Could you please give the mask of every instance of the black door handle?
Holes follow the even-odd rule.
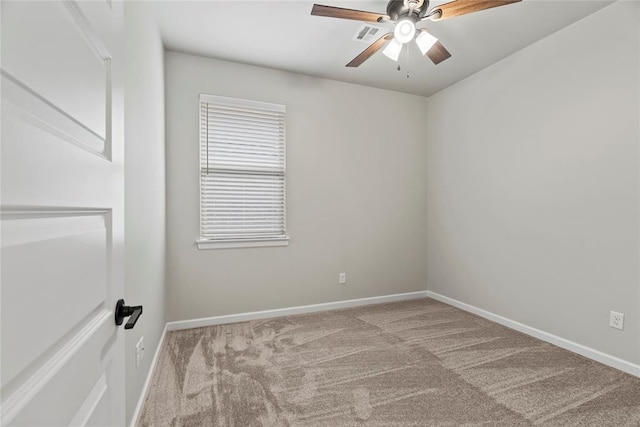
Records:
[[[119,299],[116,305],[115,314],[115,322],[118,326],[122,324],[125,317],[130,317],[129,321],[125,324],[125,329],[132,329],[135,325],[143,310],[143,306],[126,306],[124,300],[125,299]]]

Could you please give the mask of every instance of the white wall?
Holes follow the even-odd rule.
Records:
[[[414,96],[273,70],[171,52],[166,52],[167,169],[167,304],[169,320],[179,320],[414,291],[426,289],[426,142],[426,99]],[[289,247],[198,250],[194,243],[199,234],[198,96],[203,93],[285,104],[287,109],[287,223],[291,240]],[[348,284],[338,285],[338,272],[347,272]]]
[[[429,98],[428,147],[428,289],[634,363],[640,363],[639,204],[640,79],[639,58],[640,2],[618,2]],[[610,309],[625,313],[625,328],[623,332],[607,327]]]
[[[145,308],[134,329],[126,331],[126,406],[127,422],[131,419],[163,330],[166,321],[165,316],[165,152],[164,129],[164,79],[163,46],[149,7],[149,2],[126,2],[126,15],[127,77],[125,91],[125,254],[125,299],[128,305],[142,304]],[[135,344],[144,335],[145,347],[144,360],[137,370],[135,364]]]

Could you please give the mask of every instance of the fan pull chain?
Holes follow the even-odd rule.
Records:
[[[410,78],[410,74],[409,59],[409,47],[407,44],[406,49],[406,66],[407,70],[406,77],[408,79]]]

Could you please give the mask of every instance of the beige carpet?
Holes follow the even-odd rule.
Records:
[[[141,426],[442,426],[640,426],[640,379],[634,377],[436,301],[423,299],[410,301],[173,332],[168,333],[139,422]]]

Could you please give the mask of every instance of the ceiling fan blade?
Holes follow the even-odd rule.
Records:
[[[369,22],[379,22],[380,20],[389,19],[387,15],[376,13],[358,10],[335,7],[316,4],[314,4],[310,15],[312,15],[337,18],[355,20]]]
[[[387,33],[378,39],[346,65],[346,67],[358,67],[373,55],[385,46],[393,37],[393,33]]]
[[[506,5],[522,1],[523,0],[454,0],[454,1],[435,7],[429,14],[436,12],[430,20],[436,21],[455,17],[492,8]]]
[[[438,41],[424,54],[429,57],[434,64],[436,65],[447,59],[451,57],[451,53],[444,47],[440,41]]]

